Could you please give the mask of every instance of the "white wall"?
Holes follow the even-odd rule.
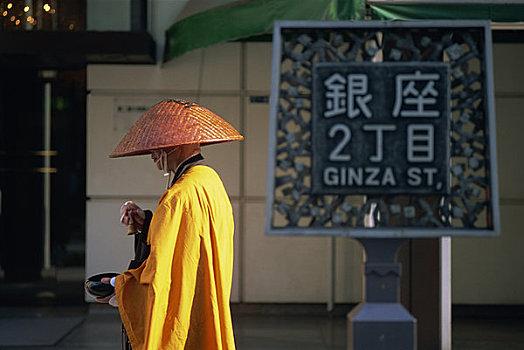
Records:
[[[94,31],[129,31],[131,26],[131,19],[130,17],[131,13],[130,0],[87,0],[87,30]]]
[[[249,96],[270,96],[271,43],[228,43],[188,53],[166,64],[157,66],[119,65],[89,65],[88,70],[88,195],[92,199],[88,202],[87,251],[86,275],[109,270],[121,271],[131,257],[132,243],[118,223],[118,210],[121,202],[134,198],[145,207],[153,207],[164,186],[164,180],[146,156],[110,161],[107,157],[124,133],[113,125],[125,123],[126,117],[115,112],[117,104],[144,105],[165,97],[187,98],[198,102],[213,110],[237,127],[245,137],[246,141],[205,147],[203,153],[222,176],[233,204],[236,222],[235,243],[235,264],[232,300],[247,302],[327,302],[329,294],[328,278],[329,268],[329,238],[269,237],[264,234],[269,104],[251,103]],[[518,277],[524,266],[519,248],[524,244],[519,218],[524,217],[524,164],[521,113],[524,108],[524,71],[519,65],[524,59],[524,45],[494,45],[497,115],[497,126],[502,232],[502,237],[487,239],[470,238],[452,239],[453,262],[452,283],[454,303],[485,304],[524,304],[524,280]],[[361,267],[364,256],[361,247],[352,239],[336,238],[336,302],[360,302],[362,295]]]
[[[498,44],[493,47],[494,67],[498,169],[500,198],[501,236],[497,238],[456,238],[452,240],[453,264],[453,302],[459,304],[524,304],[524,279],[520,277],[524,268],[524,256],[521,249],[524,244],[524,234],[521,220],[524,216],[524,139],[521,134],[524,129],[524,70],[521,65],[524,60],[524,45],[508,44]]]

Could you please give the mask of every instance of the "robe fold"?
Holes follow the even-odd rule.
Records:
[[[151,246],[150,255],[139,268],[127,271],[117,277],[115,288],[121,318],[130,340],[133,350],[178,349],[235,349],[229,301],[231,288],[233,261],[233,237],[234,227],[232,209],[228,196],[220,179],[214,170],[208,166],[198,165],[191,168],[170,188],[162,195],[149,227],[148,242]]]

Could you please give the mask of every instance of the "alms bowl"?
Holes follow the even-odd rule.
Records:
[[[85,282],[84,287],[88,295],[89,295],[95,298],[104,298],[114,293],[114,287],[109,284],[103,283],[101,281],[102,278],[107,277],[111,278],[120,274],[112,272],[108,272],[106,273],[102,273],[89,277]]]

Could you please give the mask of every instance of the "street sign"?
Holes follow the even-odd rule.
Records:
[[[449,194],[449,64],[444,62],[354,63],[331,63],[313,63],[313,97],[312,152],[312,194]]]
[[[340,235],[354,237],[383,237],[497,236],[499,227],[491,47],[491,33],[487,21],[347,22],[297,22],[277,22],[274,32],[273,67],[269,145],[267,212],[266,233],[271,234],[302,235]]]

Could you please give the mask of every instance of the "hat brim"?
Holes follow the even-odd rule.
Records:
[[[144,155],[148,154],[155,150],[169,148],[181,145],[195,144],[206,145],[232,141],[239,141],[245,139],[237,130],[223,119],[208,109],[193,103],[177,100],[167,100],[159,103],[147,110],[130,129],[110,155],[109,158]]]

